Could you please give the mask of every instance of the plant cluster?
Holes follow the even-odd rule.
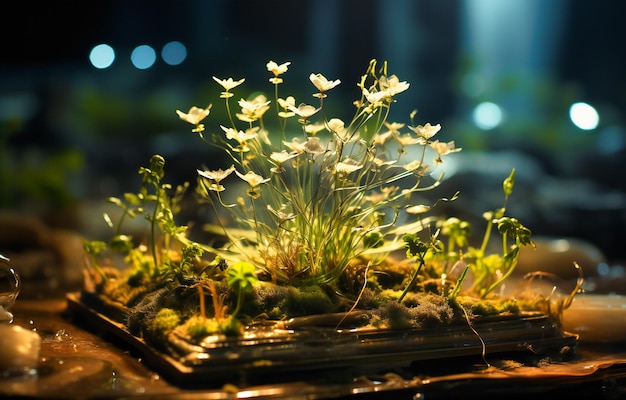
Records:
[[[441,163],[443,155],[460,150],[454,147],[454,142],[444,143],[431,139],[440,129],[440,125],[411,125],[407,134],[400,133],[405,124],[387,122],[387,117],[395,97],[410,85],[387,73],[385,65],[380,74],[373,60],[358,85],[361,91],[352,120],[346,123],[323,108],[327,92],[340,84],[339,80],[330,81],[320,74],[310,74],[310,80],[318,91],[313,96],[319,101],[316,105],[297,103],[293,96],[281,97],[280,86],[289,63],[278,65],[270,61],[266,67],[273,75],[275,114],[279,121],[279,132],[270,132],[265,129],[264,117],[271,109],[269,100],[263,95],[238,102],[242,112],[232,115],[230,102],[234,95],[232,91],[245,80],[215,79],[225,90],[221,93],[229,119],[229,125],[220,125],[222,132],[213,135],[213,142],[229,155],[234,163],[225,170],[199,170],[198,192],[203,199],[229,212],[242,230],[233,232],[223,223],[221,229],[229,241],[228,249],[210,249],[229,259],[242,258],[261,268],[276,283],[310,280],[318,282],[334,282],[353,260],[364,254],[384,254],[390,247],[374,252],[384,244],[397,245],[405,233],[415,231],[421,222],[398,228],[397,222],[401,213],[420,213],[425,207],[410,205],[412,193],[433,188],[439,180],[422,186],[423,179],[429,179],[432,167],[426,160],[427,149],[435,150],[436,162]],[[224,200],[226,178],[234,174],[247,183],[247,192],[230,202]],[[194,131],[204,138],[205,127],[201,122],[210,112],[210,106],[202,110],[193,107],[188,113],[178,112],[180,117],[195,126]],[[409,150],[415,147],[415,154],[409,155]]]
[[[506,203],[514,186],[514,170],[504,181],[505,204],[502,208],[485,213],[486,229],[480,248],[470,246],[470,225],[462,220],[432,215],[437,202],[456,200],[458,193],[429,205],[419,201],[418,193],[436,188],[444,176],[436,171],[447,155],[461,150],[452,142],[433,139],[442,126],[415,123],[416,111],[410,114],[410,125],[387,121],[395,98],[409,88],[409,84],[388,73],[386,63],[380,66],[373,59],[358,83],[359,94],[352,119],[345,122],[326,106],[329,92],[342,82],[312,73],[309,78],[314,87],[313,104],[301,102],[281,92],[290,63],[267,62],[274,99],[258,94],[237,101],[237,112],[233,111],[235,91],[246,79],[217,79],[227,118],[210,136],[204,124],[213,107],[191,107],[188,112],[177,111],[179,118],[193,125],[193,131],[204,141],[224,151],[232,162],[226,169],[198,169],[197,199],[215,210],[216,222],[207,226],[207,231],[224,238],[224,246],[197,242],[187,238],[185,226],[177,224],[175,216],[188,183],[176,188],[163,182],[165,158],[153,155],[149,167],[141,167],[142,184],[139,192],[108,200],[123,210],[117,223],[105,216],[115,233],[111,242],[85,242],[93,269],[93,286],[129,307],[136,306],[127,319],[131,329],[162,335],[177,328],[194,338],[216,332],[237,334],[248,320],[260,315],[275,319],[329,312],[374,309],[383,310],[364,323],[394,327],[422,325],[425,320],[449,320],[453,308],[462,304],[461,296],[471,295],[487,302],[495,290],[514,270],[521,246],[532,245],[531,232],[516,219],[505,215]],[[125,219],[142,216],[150,223],[149,240],[139,243],[122,232]],[[122,252],[130,268],[125,272],[105,267],[102,258],[105,249]],[[494,227],[501,236],[501,253],[487,253]],[[504,308],[493,306],[493,312],[517,310],[515,302],[507,302]],[[407,258],[402,260],[391,257],[404,248]]]

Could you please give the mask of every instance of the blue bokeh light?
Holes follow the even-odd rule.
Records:
[[[113,63],[115,59],[115,51],[110,45],[106,44],[100,44],[93,47],[89,55],[89,59],[92,65],[96,68],[100,69],[104,69],[110,67]]]
[[[131,54],[131,61],[133,65],[138,69],[144,70],[152,67],[156,60],[156,53],[154,49],[150,46],[146,45],[140,45],[133,50]]]
[[[482,102],[475,107],[473,113],[473,120],[476,125],[480,128],[484,130],[490,130],[495,128],[501,124],[503,120],[503,112],[500,106],[492,102]]]
[[[165,63],[172,66],[179,65],[186,59],[187,55],[187,50],[184,44],[178,41],[171,41],[163,46],[161,53],[161,56]]]

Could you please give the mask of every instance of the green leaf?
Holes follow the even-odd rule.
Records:
[[[227,280],[228,286],[237,292],[245,291],[252,288],[254,284],[258,281],[256,274],[256,269],[254,265],[246,261],[239,261],[230,267],[227,272]]]
[[[92,254],[97,254],[107,249],[106,243],[102,241],[84,241],[83,246],[86,252]]]
[[[133,247],[132,237],[127,235],[116,235],[111,239],[109,244],[111,249],[116,252],[124,253],[130,251]]]
[[[408,258],[415,257],[420,257],[424,255],[427,251],[429,249],[429,245],[420,240],[418,236],[414,234],[407,234],[402,237],[405,243],[406,253]]]
[[[363,246],[366,248],[376,248],[381,247],[384,243],[383,239],[381,234],[377,232],[372,232],[364,237],[363,240]]]

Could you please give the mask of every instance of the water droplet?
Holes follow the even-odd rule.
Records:
[[[64,329],[60,329],[62,330],[57,331],[55,335],[55,339],[58,341],[62,341],[63,339],[68,337],[69,336]]]

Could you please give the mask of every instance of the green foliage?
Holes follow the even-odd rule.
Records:
[[[412,288],[418,277],[420,272],[426,261],[425,258],[427,253],[431,248],[433,242],[427,243],[422,242],[416,234],[406,234],[403,238],[406,249],[406,254],[408,258],[414,257],[416,259],[417,265],[411,278],[405,289],[397,300],[400,304],[406,295]],[[436,241],[436,236],[431,239]]]
[[[281,304],[281,310],[284,315],[295,316],[302,316],[329,313],[337,307],[330,298],[319,286],[315,285],[313,286],[302,287],[297,290],[290,290],[289,293]]]
[[[258,280],[255,274],[257,269],[250,262],[241,261],[232,265],[227,271],[227,280],[229,287],[237,293],[242,292],[244,293],[251,290],[253,286]]]
[[[135,270],[135,280],[138,275],[138,269],[156,281],[162,282],[173,279],[182,280],[185,274],[190,274],[189,268],[194,259],[202,254],[203,250],[199,245],[191,244],[184,246],[180,259],[176,262],[171,259],[171,255],[174,251],[173,241],[180,241],[187,231],[187,227],[178,225],[175,220],[175,215],[179,210],[179,204],[188,186],[187,182],[174,190],[170,184],[162,183],[165,173],[165,159],[159,155],[153,155],[150,160],[150,167],[140,167],[138,172],[142,179],[138,193],[124,193],[123,198],[111,197],[106,200],[120,209],[121,213],[117,222],[113,222],[108,214],[104,214],[105,221],[114,230],[114,234],[106,246],[99,243],[97,247],[93,242],[86,247],[87,252],[94,256],[107,250],[126,255],[125,259]],[[133,237],[124,233],[127,219],[133,219],[143,217],[148,223],[148,239],[146,244],[136,244]],[[95,267],[98,263],[96,258],[92,257],[92,263]]]
[[[254,285],[259,280],[256,276],[256,268],[251,263],[244,261],[239,261],[227,269],[227,281],[228,285],[237,295],[237,302],[236,307],[232,314],[233,317],[237,315],[243,304],[246,293],[251,291]]]
[[[196,199],[214,209],[217,221],[208,231],[225,236],[225,246],[197,242],[186,237],[187,227],[175,222],[188,183],[175,188],[165,182],[165,157],[153,155],[148,167],[139,167],[141,182],[138,192],[107,199],[121,211],[116,222],[104,215],[113,232],[110,242],[84,242],[92,266],[101,279],[103,289],[127,306],[136,304],[127,321],[130,331],[164,336],[178,325],[195,341],[212,334],[241,335],[245,322],[261,315],[275,319],[353,310],[359,307],[376,309],[371,325],[402,328],[449,322],[453,316],[453,306],[470,294],[484,300],[515,270],[521,246],[533,245],[530,230],[504,213],[514,185],[514,171],[503,181],[504,207],[483,214],[487,223],[480,248],[471,247],[472,226],[459,218],[430,215],[438,202],[456,200],[459,193],[426,206],[415,202],[416,193],[435,188],[443,177],[435,171],[446,155],[460,150],[451,143],[431,139],[440,129],[440,125],[416,125],[411,114],[411,126],[386,120],[396,96],[410,86],[372,61],[357,86],[361,91],[352,120],[344,124],[326,105],[327,92],[340,83],[312,73],[310,77],[319,105],[298,104],[292,96],[279,96],[288,63],[279,66],[271,62],[266,66],[273,75],[275,109],[273,130],[263,121],[272,104],[262,93],[238,102],[240,113],[230,109],[233,90],[244,81],[213,79],[224,88],[219,97],[224,100],[226,122],[207,140],[203,121],[210,113],[212,106],[177,113],[205,141],[225,151],[232,165],[224,170],[198,170]],[[123,279],[108,281],[101,262],[106,252],[122,254],[129,267]],[[142,243],[125,232],[126,221],[140,217],[147,222],[147,238]],[[486,253],[492,236],[500,234],[501,254]],[[473,312],[493,313],[497,308],[489,303],[472,304]],[[400,264],[389,256],[404,248],[407,260]],[[248,187],[237,192],[231,182],[235,175]],[[204,300],[211,298],[213,316],[207,318]],[[514,303],[498,309],[515,310]],[[463,287],[470,276],[471,287]]]
[[[46,212],[57,213],[76,205],[79,197],[69,183],[74,181],[84,167],[85,159],[83,152],[76,149],[71,149],[53,152],[49,154],[33,149],[22,151],[13,148],[7,143],[10,136],[18,133],[16,127],[6,127],[0,124],[0,209],[16,210],[25,205],[29,207],[35,206]]]
[[[484,214],[487,223],[481,247],[476,249],[468,244],[471,231],[470,224],[455,217],[438,221],[436,225],[438,229],[431,237],[429,242],[422,241],[419,234],[406,234],[404,238],[407,258],[415,258],[416,266],[412,278],[398,299],[400,303],[418,280],[439,279],[443,282],[441,293],[452,302],[461,291],[461,286],[467,277],[469,272],[473,273],[474,282],[470,291],[484,298],[507,279],[512,274],[518,261],[521,246],[535,246],[531,239],[531,231],[515,218],[504,216],[506,203],[513,190],[514,182],[514,169],[502,184],[505,197],[505,207]],[[486,254],[490,242],[494,225],[501,236],[502,246],[501,254]],[[449,276],[457,267],[465,265],[452,290],[446,294],[443,287]],[[429,273],[420,275],[425,264],[430,266]]]
[[[215,231],[221,231],[229,241],[227,249],[209,249],[228,259],[248,261],[280,283],[307,285],[313,283],[334,285],[354,259],[367,254],[373,266],[383,261],[390,252],[401,247],[401,237],[419,226],[413,219],[406,225],[397,226],[398,219],[414,211],[410,203],[412,193],[431,189],[438,185],[440,177],[431,176],[444,155],[458,151],[453,142],[443,143],[431,139],[440,129],[440,125],[411,125],[403,132],[405,125],[386,120],[397,95],[408,89],[409,84],[387,73],[387,65],[379,66],[373,59],[357,86],[361,91],[352,120],[344,122],[325,104],[326,94],[341,82],[329,81],[320,74],[311,74],[310,80],[318,91],[313,96],[320,103],[315,105],[296,102],[295,97],[282,94],[283,75],[287,72],[289,64],[267,63],[268,72],[273,73],[275,112],[271,112],[270,100],[261,92],[238,103],[242,111],[233,113],[231,102],[235,89],[245,80],[215,79],[224,89],[220,96],[224,100],[227,118],[209,140],[204,135],[206,128],[202,122],[213,109],[193,107],[186,113],[176,110],[180,118],[192,124],[202,139],[224,151],[231,159],[232,165],[225,169],[199,171],[197,194],[212,206],[219,221]],[[237,176],[248,186],[246,195],[227,200],[232,176]],[[230,213],[236,227],[223,222],[224,211]],[[268,130],[271,120],[278,129]]]
[[[156,314],[152,322],[152,333],[158,337],[165,337],[170,332],[176,328],[181,322],[180,317],[176,311],[172,309],[168,308],[161,308]]]
[[[216,319],[199,316],[193,316],[186,321],[183,326],[183,330],[193,339],[198,340],[215,333],[220,333],[220,326]]]

